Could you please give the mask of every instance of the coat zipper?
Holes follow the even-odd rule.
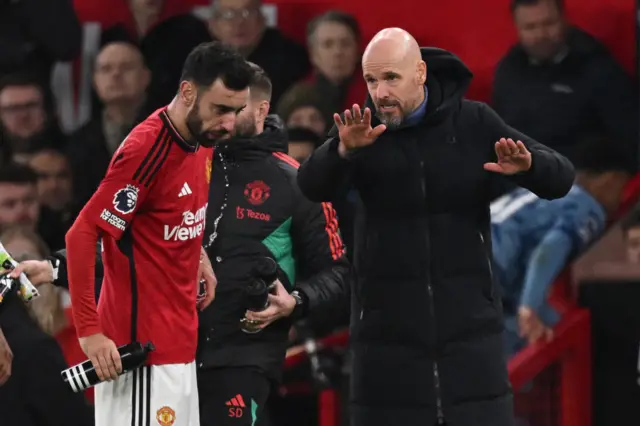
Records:
[[[432,324],[434,348],[437,347],[436,324],[434,295],[431,278],[431,254],[430,233],[427,225],[426,235],[427,257],[427,267],[428,271],[427,286]],[[437,425],[446,425],[442,403],[441,388],[437,355],[434,355],[433,368],[434,388],[436,396]],[[421,178],[421,187],[423,198],[426,203],[426,182],[424,174],[424,161],[420,160]]]
[[[490,288],[490,295],[493,300],[494,295],[493,294],[493,271],[491,259],[486,249],[486,246],[484,236],[479,230],[478,232],[485,256],[486,261],[488,266],[490,282],[491,287]]]

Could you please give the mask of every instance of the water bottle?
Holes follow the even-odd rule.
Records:
[[[268,308],[269,304],[268,297],[269,291],[269,287],[263,279],[256,279],[249,283],[245,289],[246,309],[251,311],[258,312],[262,311]],[[243,332],[250,334],[255,334],[262,330],[257,326],[260,324],[255,321],[249,320],[246,318],[241,318],[240,327]]]
[[[85,390],[101,382],[90,359],[62,371],[61,376],[63,380],[72,391],[77,393]],[[148,342],[144,345],[137,342],[118,347],[118,351],[121,357],[122,369],[121,375],[138,368],[145,362],[149,353],[155,349],[152,343]]]
[[[245,289],[245,308],[250,311],[257,312],[263,311],[269,307],[268,295],[272,285],[278,278],[278,267],[275,261],[268,257],[264,257],[255,264],[253,272],[254,279],[249,283]],[[250,334],[260,333],[259,322],[242,318],[240,322],[240,327],[243,332]]]

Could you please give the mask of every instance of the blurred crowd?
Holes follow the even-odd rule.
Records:
[[[16,260],[42,259],[51,252],[64,248],[64,236],[79,211],[97,188],[113,154],[130,130],[150,113],[169,103],[176,93],[182,65],[189,51],[200,43],[216,39],[233,46],[266,71],[273,83],[271,113],[279,115],[288,128],[289,154],[301,163],[320,145],[333,123],[332,114],[362,103],[368,93],[360,68],[362,36],[356,17],[338,10],[327,11],[308,22],[305,46],[285,36],[276,28],[268,26],[260,0],[214,0],[207,21],[188,13],[168,17],[163,11],[163,1],[128,0],[135,25],[124,23],[101,29],[91,69],[92,90],[88,120],[71,130],[61,124],[60,87],[51,86],[53,64],[78,60],[83,45],[82,30],[70,0],[0,0],[0,240]],[[584,158],[580,147],[595,140],[621,153],[627,161],[615,166],[625,172],[622,184],[637,170],[638,122],[637,90],[629,75],[614,60],[605,46],[585,31],[567,21],[561,0],[521,0],[512,2],[512,16],[520,38],[496,66],[491,105],[509,125],[567,156],[579,167]],[[85,359],[76,342],[68,296],[64,290],[44,285],[41,297],[30,305],[31,312],[42,332],[56,338],[69,365]],[[525,341],[543,337],[548,326],[535,310],[518,319],[521,287],[509,301],[516,334],[523,335],[522,323],[526,325]],[[347,248],[351,245],[353,228],[352,194],[346,194],[333,202],[338,214],[342,235]],[[637,258],[637,220],[625,225],[631,252]],[[612,179],[590,181],[596,200],[613,183]],[[616,210],[617,200],[603,200],[608,212]],[[591,161],[587,166],[590,172],[599,168]],[[71,87],[65,98],[76,98]],[[45,418],[32,424],[50,425]],[[594,230],[594,240],[605,228]],[[565,260],[570,261],[577,253],[572,251]],[[513,189],[504,187],[504,195]]]

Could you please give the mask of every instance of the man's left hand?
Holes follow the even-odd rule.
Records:
[[[217,279],[214,272],[209,258],[204,248],[201,248],[200,260],[198,272],[197,286],[198,296],[197,305],[200,310],[203,310],[211,304],[215,297],[215,292],[217,284]],[[201,283],[204,283],[204,291],[201,292]]]
[[[493,163],[484,163],[485,170],[506,175],[512,175],[529,170],[532,164],[532,155],[521,141],[514,142],[512,139],[501,138],[495,145],[495,150],[497,158],[497,162]]]
[[[257,328],[263,329],[280,318],[287,317],[292,313],[296,305],[296,300],[290,295],[279,280],[276,280],[273,285],[273,293],[268,295],[269,304],[268,308],[260,312],[247,311],[245,317],[249,320],[258,322]]]

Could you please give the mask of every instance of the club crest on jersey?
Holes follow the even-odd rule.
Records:
[[[128,214],[132,212],[135,208],[137,203],[139,189],[132,185],[126,185],[126,187],[121,189],[116,192],[114,196],[113,203],[115,210],[123,214]]]
[[[270,187],[260,180],[259,180],[248,183],[245,188],[244,193],[245,197],[249,203],[255,206],[263,204],[270,196]]]
[[[176,419],[175,411],[171,408],[167,406],[162,406],[157,412],[156,419],[158,423],[162,426],[169,426],[173,425]]]

